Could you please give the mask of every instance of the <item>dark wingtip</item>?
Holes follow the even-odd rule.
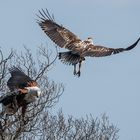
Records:
[[[137,45],[140,40],[140,36],[135,43],[125,49],[127,51],[132,49]]]
[[[12,67],[8,69],[10,73],[14,71],[20,70],[15,66],[12,66]]]
[[[20,67],[12,66],[12,67],[8,69],[11,75],[14,75],[15,72],[20,73],[24,73]]]
[[[53,13],[52,15],[51,15],[48,10],[48,9],[43,10],[45,9],[40,9],[42,10],[38,10],[39,14],[36,14],[37,18],[40,18],[38,19],[37,19],[37,23],[43,22],[47,20],[55,21]],[[41,21],[40,22],[40,20],[41,20]]]
[[[61,53],[59,53],[58,56],[59,59],[61,59]]]

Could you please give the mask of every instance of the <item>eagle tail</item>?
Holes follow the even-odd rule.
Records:
[[[80,55],[72,53],[72,51],[67,51],[69,52],[60,52],[59,54],[59,58],[61,61],[62,62],[65,64],[70,65],[74,65],[80,62],[81,61],[85,60],[85,59],[83,56],[81,59]]]

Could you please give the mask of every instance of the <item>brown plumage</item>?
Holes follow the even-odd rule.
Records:
[[[71,65],[74,65],[74,75],[76,75],[80,76],[81,63],[85,60],[85,57],[101,57],[119,53],[124,51],[128,51],[132,49],[136,46],[140,39],[140,38],[133,44],[126,48],[110,48],[98,45],[94,45],[93,42],[92,38],[89,37],[87,40],[82,40],[77,36],[73,33],[61,25],[57,24],[54,19],[54,16],[51,16],[48,11],[47,9],[45,10],[39,11],[40,15],[41,16],[37,15],[39,18],[38,23],[42,29],[51,40],[57,45],[62,48],[65,48],[71,50],[67,52],[60,52],[59,54],[59,58],[63,63]],[[76,71],[76,65],[79,64],[79,69],[80,70]]]
[[[28,76],[20,69],[16,67],[13,67],[9,69],[11,76],[8,81],[7,84],[8,88],[9,86],[10,93],[5,96],[0,98],[0,103],[4,104],[3,105],[4,111],[4,113],[8,114],[12,114],[16,113],[19,108],[21,107],[22,109],[22,116],[24,117],[26,110],[28,104],[34,102],[36,99],[37,96],[38,98],[41,93],[41,91],[39,87],[38,86],[37,82],[32,79]]]
[[[7,85],[9,87],[10,91],[13,91],[17,89],[19,90],[22,89],[26,89],[26,87],[38,86],[36,85],[38,85],[36,81],[33,80],[23,72],[23,71],[16,67],[13,67],[9,69],[9,71],[11,75],[10,79],[8,80]]]

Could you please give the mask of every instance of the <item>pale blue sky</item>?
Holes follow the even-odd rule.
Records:
[[[11,1],[7,0],[1,1],[0,6],[0,44],[6,53],[9,48],[15,48],[20,51],[22,49],[24,44],[32,50],[34,51],[41,43],[50,45],[49,47],[53,48],[53,44],[42,31],[36,22],[36,14],[39,9],[46,8],[55,15],[56,21],[69,29],[78,35],[81,39],[85,39],[89,36],[92,36],[95,44],[105,45],[109,47],[127,47],[140,37],[140,0],[69,0],[71,1],[61,0],[58,1],[54,0],[26,0],[22,1],[16,0]],[[112,123],[117,125],[120,130],[119,134],[120,136],[120,140],[133,140],[140,139],[140,86],[140,42],[135,49],[129,52],[125,52],[117,55],[103,58],[88,58],[82,68],[82,74],[80,78],[73,77],[73,67],[64,65],[58,60],[54,69],[49,74],[50,79],[54,79],[57,82],[63,82],[65,86],[65,91],[55,109],[57,110],[62,107],[63,111],[66,115],[72,115],[78,118],[87,114],[91,114],[96,117],[101,115],[103,113],[107,113]]]

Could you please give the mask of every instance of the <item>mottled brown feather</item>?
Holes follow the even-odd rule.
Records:
[[[54,19],[54,17],[50,15],[47,9],[46,8],[46,12],[45,10],[39,11],[40,15],[41,16],[37,16],[42,20],[38,20],[38,22],[40,26],[42,29],[53,42],[59,46],[59,47],[68,49],[72,51],[73,53],[77,54],[82,57],[88,56],[95,57],[99,57],[108,56],[114,54],[121,53],[119,52],[127,51],[132,49],[136,46],[140,39],[140,38],[133,44],[127,48],[119,48],[115,49],[113,48],[109,48],[102,46],[90,44],[89,46],[86,46],[86,41],[81,41],[81,39],[73,33],[61,25],[57,24]]]
[[[96,57],[100,57],[109,56],[110,55],[119,53],[124,51],[128,51],[132,49],[137,45],[140,40],[140,37],[138,40],[128,47],[126,48],[115,48],[117,49],[113,48],[108,48],[103,46],[93,45],[92,44],[86,47],[85,50],[84,50],[82,55],[85,57],[85,56]]]
[[[73,33],[61,25],[57,24],[50,15],[46,9],[46,13],[43,9],[42,12],[40,10],[39,12],[41,16],[42,17],[38,16],[41,20],[38,20],[38,23],[42,29],[51,40],[57,45],[62,48],[65,48],[73,51],[77,51],[77,48],[81,49],[81,42],[82,42],[78,36],[77,36]]]

